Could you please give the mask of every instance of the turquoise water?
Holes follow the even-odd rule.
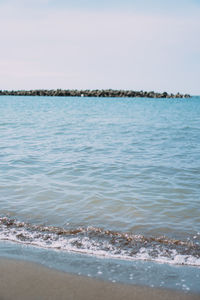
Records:
[[[0,239],[35,247],[39,249],[53,249],[70,253],[76,253],[121,260],[154,262],[175,265],[195,266],[199,271],[200,261],[200,113],[200,96],[187,99],[155,99],[135,98],[129,99],[62,97],[32,97],[0,96]]]

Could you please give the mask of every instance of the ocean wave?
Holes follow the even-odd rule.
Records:
[[[129,233],[124,233],[112,231],[94,227],[80,227],[72,229],[51,226],[37,225],[30,224],[6,217],[0,217],[0,240],[6,240],[26,245],[30,245],[38,247],[54,249],[62,251],[75,252],[90,255],[95,255],[99,257],[112,258],[128,260],[145,260],[178,265],[185,265],[200,266],[200,249],[199,236],[192,239],[184,240],[170,239],[164,236],[156,237],[146,237],[142,235],[136,235]]]

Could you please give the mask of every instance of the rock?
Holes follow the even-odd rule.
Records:
[[[159,98],[189,98],[190,96],[189,94],[181,95],[183,94],[177,93],[176,95],[172,94],[168,94],[167,92],[159,93],[157,93],[153,91],[147,92],[148,91],[119,90],[114,90],[110,89],[104,90],[66,90],[58,89],[56,90],[33,90],[25,91],[27,90],[12,91],[0,90],[0,95],[5,95],[26,96],[63,96],[67,97],[69,96],[76,97],[74,96],[83,97],[138,97]]]

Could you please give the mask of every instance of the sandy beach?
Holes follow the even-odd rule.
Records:
[[[23,300],[27,299],[32,300],[40,299],[44,300],[57,299],[61,300],[64,299],[84,300],[101,299],[127,299],[125,300],[133,299],[137,300],[144,299],[152,299],[161,300],[170,299],[180,300],[199,299],[199,295],[191,294],[187,294],[175,291],[151,288],[141,286],[127,285],[107,282],[85,277],[73,275],[46,268],[37,264],[28,262],[4,259],[0,259],[0,300]]]

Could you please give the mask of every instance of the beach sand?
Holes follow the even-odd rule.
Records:
[[[81,276],[73,275],[50,269],[34,263],[22,261],[11,260],[0,258],[0,300],[35,300],[56,299],[60,300],[64,299],[77,300],[81,299],[86,300],[111,299],[115,300],[122,299],[130,300],[128,299],[149,299],[163,300],[168,299],[180,300],[193,299],[200,299],[200,295],[191,294],[187,294],[180,292],[162,289],[151,288],[140,286],[128,285],[103,281]]]

